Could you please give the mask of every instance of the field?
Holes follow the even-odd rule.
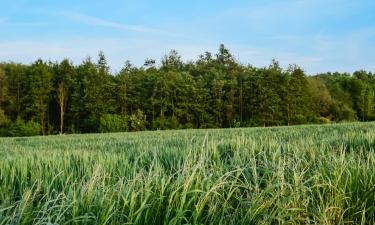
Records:
[[[0,138],[0,224],[247,224],[375,224],[375,123],[351,123],[334,125],[233,129],[172,131],[56,136],[24,138]]]

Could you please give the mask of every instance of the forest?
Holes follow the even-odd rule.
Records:
[[[111,72],[104,53],[100,52],[96,61],[89,57],[77,66],[68,58],[61,61],[44,61],[39,59],[29,65],[11,62],[0,62],[0,136],[24,136],[69,133],[118,132],[149,130],[204,128],[223,128],[328,123],[346,121],[370,121],[375,119],[374,103],[375,74],[362,70],[352,73],[336,73],[308,74],[297,65],[291,65],[287,68],[282,68],[276,60],[272,61],[269,66],[260,68],[239,62],[224,45],[220,45],[218,52],[214,54],[207,52],[199,56],[198,60],[184,62],[178,52],[173,50],[162,58],[160,64],[153,59],[146,59],[143,66],[134,66],[127,60],[120,72]]]

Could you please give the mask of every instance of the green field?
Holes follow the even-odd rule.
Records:
[[[352,123],[333,125],[265,128],[170,131],[129,133],[75,135],[23,138],[0,138],[0,224],[277,224],[375,224],[375,123]]]

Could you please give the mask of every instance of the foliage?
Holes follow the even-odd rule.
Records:
[[[17,119],[14,123],[9,122],[11,121],[6,121],[2,123],[0,121],[0,137],[3,136],[17,137],[26,136],[35,136],[39,135],[41,130],[41,126],[37,122],[31,121],[25,122],[21,119]]]
[[[146,129],[146,117],[142,111],[140,110],[138,110],[130,116],[129,120],[130,124],[129,126],[132,132],[133,131],[142,131]]]
[[[87,58],[80,64],[75,65],[67,59],[57,62],[46,62],[40,59],[29,65],[10,63],[0,63],[0,107],[2,119],[7,118],[13,123],[19,118],[25,121],[38,121],[41,127],[41,134],[106,132],[196,128],[224,128],[254,126],[271,126],[316,123],[324,121],[370,121],[375,119],[375,76],[371,72],[357,71],[352,74],[342,73],[327,73],[309,76],[297,65],[291,65],[286,69],[281,68],[277,61],[273,60],[269,66],[259,68],[239,63],[224,45],[220,45],[217,54],[206,52],[195,61],[183,62],[178,52],[173,50],[162,58],[159,67],[154,59],[147,59],[143,66],[137,67],[127,60],[119,73],[112,73],[103,52],[99,53],[97,61]],[[119,125],[113,124],[115,120],[122,121]],[[106,117],[113,114],[113,118]]]
[[[114,132],[140,131],[142,131],[146,129],[146,119],[144,114],[141,110],[137,110],[135,113],[129,116],[125,115],[108,114],[104,115],[100,118],[100,126],[99,131],[103,133]]]
[[[103,115],[100,119],[100,126],[99,131],[103,133],[112,132],[124,132],[129,131],[129,124],[128,126],[129,118],[126,116],[117,115],[109,114],[105,114],[107,115]]]
[[[5,124],[9,122],[8,118],[6,117],[3,110],[1,108],[0,110],[0,125]]]

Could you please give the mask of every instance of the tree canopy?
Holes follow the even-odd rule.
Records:
[[[135,131],[144,130],[198,128],[215,128],[288,125],[311,123],[322,123],[344,121],[367,121],[375,119],[375,74],[365,71],[358,71],[352,74],[344,73],[327,73],[309,76],[298,65],[292,65],[285,69],[281,68],[277,61],[273,60],[268,67],[259,68],[239,63],[224,45],[221,45],[216,55],[209,52],[203,54],[195,61],[183,62],[177,51],[173,50],[162,59],[158,67],[155,59],[146,59],[143,66],[137,67],[126,61],[122,69],[116,74],[111,73],[103,52],[99,53],[97,62],[88,57],[80,65],[74,65],[68,58],[58,62],[44,61],[39,59],[30,65],[5,62],[0,64],[0,136],[22,135],[22,132],[8,132],[18,124],[27,129],[27,134],[42,134]]]

